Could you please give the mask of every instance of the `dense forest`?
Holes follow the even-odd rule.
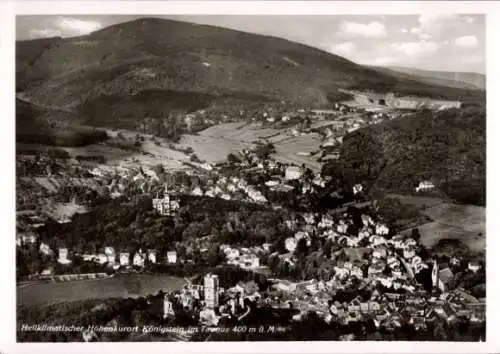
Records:
[[[347,135],[342,146],[340,160],[329,164],[324,169],[327,173],[341,175],[349,185],[362,182],[371,187],[397,193],[411,193],[421,180],[431,180],[439,190],[458,202],[485,206],[486,193],[486,111],[481,108],[468,108],[463,110],[454,109],[436,112],[424,110],[411,115],[364,128]]]

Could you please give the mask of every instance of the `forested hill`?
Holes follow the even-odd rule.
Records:
[[[176,100],[191,110],[208,105],[219,97],[235,97],[252,101],[273,100],[304,104],[327,104],[339,97],[338,88],[374,89],[402,94],[454,99],[465,101],[472,99],[483,99],[484,93],[433,85],[413,79],[385,73],[357,64],[342,57],[308,46],[279,38],[248,33],[212,26],[154,18],[144,18],[111,26],[84,36],[18,42],[16,46],[17,89],[35,102],[59,107],[80,108],[82,112],[88,112],[87,106],[95,107],[95,101],[101,102],[107,98],[146,107],[152,103],[143,97],[145,93],[155,92],[153,100],[162,100],[168,112]],[[101,110],[100,115],[103,120],[111,111]],[[143,114],[143,110],[135,109],[132,114],[137,111]]]
[[[373,187],[399,193],[411,193],[421,180],[430,180],[449,197],[459,202],[480,205],[485,205],[486,197],[486,113],[484,109],[471,108],[459,110],[455,109],[437,112],[421,111],[415,114],[358,130],[345,137],[338,166],[347,183],[367,182]]]

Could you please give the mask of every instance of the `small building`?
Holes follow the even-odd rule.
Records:
[[[113,247],[105,247],[104,252],[107,258],[107,263],[112,266],[115,262],[115,258],[116,256],[115,251]]]
[[[68,249],[66,248],[59,248],[58,253],[58,263],[63,264],[68,264],[72,261],[67,258],[68,254]]]
[[[419,183],[419,184],[415,189],[416,192],[427,191],[431,190],[435,188],[435,185],[430,181],[423,181]]]
[[[357,184],[353,186],[353,194],[355,195],[360,194],[363,190],[363,186],[361,184]]]
[[[53,253],[53,252],[50,247],[46,244],[42,242],[40,245],[39,249],[42,254],[48,255],[52,255]]]
[[[290,237],[285,240],[285,248],[290,252],[294,252],[296,248],[297,244],[297,242],[296,238],[292,237]]]
[[[139,267],[144,267],[145,258],[144,254],[140,251],[136,253],[135,253],[133,257],[133,265]]]
[[[151,249],[147,251],[147,257],[149,262],[153,264],[156,264],[157,260],[157,251],[152,249]]]
[[[468,264],[468,269],[475,273],[479,271],[481,268],[481,266],[479,262],[475,261],[470,261]]]
[[[99,253],[101,254],[98,254],[95,260],[98,263],[102,265],[102,264],[106,264],[108,261],[108,257],[103,253]]]
[[[285,173],[285,178],[288,180],[296,180],[301,178],[303,173],[302,172],[301,168],[296,166],[290,166],[286,168]]]
[[[175,251],[168,251],[167,254],[167,261],[169,264],[173,264],[177,262],[177,252]]]
[[[122,252],[119,256],[119,261],[121,266],[128,266],[129,264],[130,259],[130,255],[129,253]]]

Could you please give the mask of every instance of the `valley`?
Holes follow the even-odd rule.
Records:
[[[45,316],[59,321],[113,326],[147,324],[203,327],[282,324],[293,336],[307,340],[366,340],[371,337],[424,340],[440,335],[444,340],[480,339],[485,328],[486,178],[486,119],[484,83],[481,76],[461,72],[454,77],[438,73],[366,66],[316,48],[278,38],[205,25],[149,17],[116,24],[80,36],[16,42],[16,269],[18,314],[35,323]],[[132,336],[110,337],[93,332],[62,336],[17,332],[22,341],[138,339]],[[286,333],[265,339],[289,340]],[[197,340],[218,340],[215,335]],[[243,337],[230,333],[232,341]]]

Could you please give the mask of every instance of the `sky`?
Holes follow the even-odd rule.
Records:
[[[185,15],[153,16],[184,21],[219,26],[253,33],[276,36],[315,47],[342,56],[359,64],[381,66],[401,66],[427,70],[474,72],[485,74],[486,62],[485,15],[463,14],[424,14],[422,15],[309,15],[298,16],[256,15]],[[88,15],[84,16],[70,15],[38,16],[18,16],[16,20],[16,37],[20,40],[55,36],[68,37],[82,35],[115,24],[146,16],[114,15]]]

